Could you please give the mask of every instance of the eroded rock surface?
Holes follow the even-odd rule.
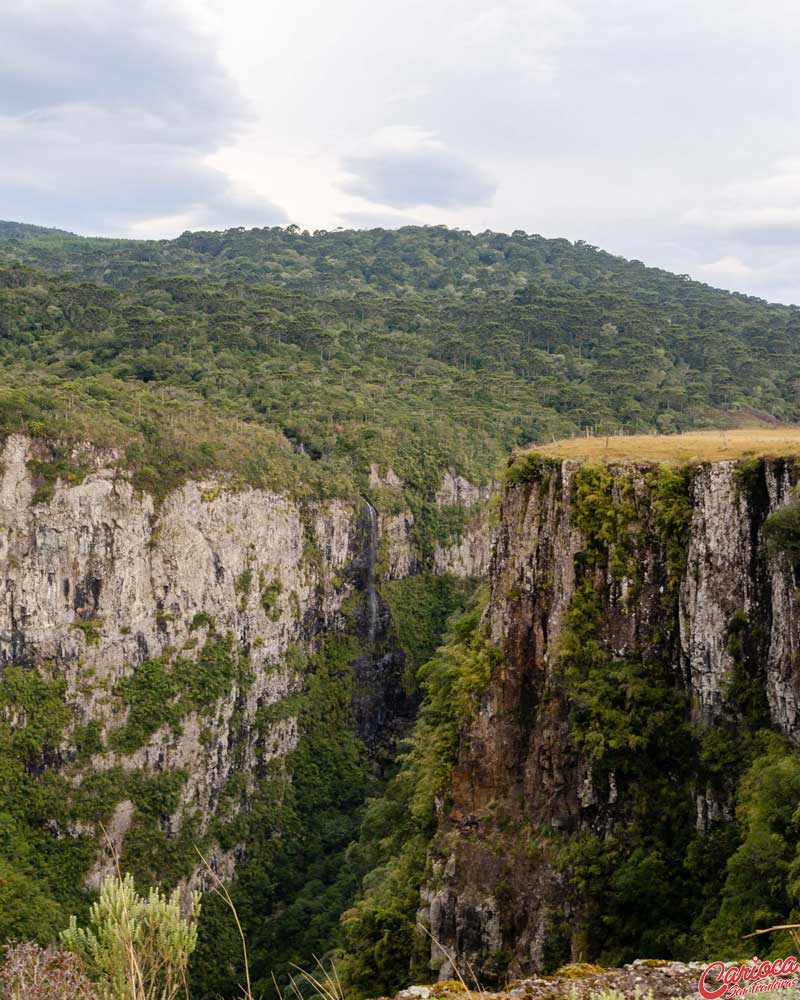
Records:
[[[439,827],[431,853],[431,874],[424,886],[419,918],[462,969],[484,969],[487,980],[524,976],[546,965],[546,951],[557,934],[572,961],[587,955],[582,900],[555,857],[552,845],[582,836],[611,837],[615,824],[627,822],[631,788],[612,770],[596,768],[574,740],[560,661],[568,613],[576,593],[576,567],[583,565],[598,609],[597,642],[607,660],[654,663],[685,701],[690,726],[710,726],[733,711],[727,697],[737,668],[766,695],[771,724],[793,742],[800,742],[800,677],[796,668],[800,623],[795,573],[788,557],[767,547],[763,528],[766,517],[791,499],[788,463],[769,459],[754,466],[725,462],[689,469],[685,542],[676,567],[672,536],[656,523],[652,467],[612,469],[614,505],[628,512],[617,532],[615,557],[586,564],[587,538],[575,509],[576,463],[554,463],[504,492],[490,571],[491,599],[484,618],[489,635],[504,655],[482,698],[477,718],[462,738],[450,789],[440,804]],[[686,788],[697,799],[694,823],[701,834],[716,819],[733,814],[732,789],[712,788],[697,777]],[[442,979],[453,979],[453,965],[432,943],[430,960]],[[598,513],[598,533],[610,531]],[[447,485],[448,497],[459,494],[454,482]]]
[[[177,835],[188,821],[199,837],[210,828],[223,804],[227,821],[234,817],[271,759],[285,757],[298,741],[297,721],[291,712],[271,713],[271,708],[303,686],[302,663],[327,635],[358,628],[364,655],[357,666],[368,694],[358,707],[370,732],[392,724],[389,691],[402,667],[402,654],[371,656],[388,624],[377,590],[376,563],[382,543],[391,553],[385,578],[396,579],[416,572],[420,564],[410,511],[380,519],[367,500],[302,502],[260,489],[229,490],[222,481],[188,482],[156,504],[151,496],[137,494],[111,454],[83,445],[72,456],[87,473],[77,484],[57,480],[47,496],[38,495],[34,459],[47,455],[45,446],[19,434],[5,439],[0,460],[0,563],[3,579],[0,606],[0,663],[36,668],[48,665],[66,681],[66,699],[73,713],[56,766],[64,766],[74,757],[76,733],[91,723],[103,748],[71,776],[114,770],[185,774],[177,808],[167,821],[168,833]],[[152,728],[139,720],[140,737],[132,730],[125,684],[144,663],[201,662],[205,651],[212,650],[229,674],[222,690],[205,699],[201,690],[178,721]],[[119,849],[132,823],[133,806],[122,790],[106,830]],[[471,558],[468,542],[458,542],[460,556],[436,564],[436,571],[466,574],[485,561],[484,553]],[[230,872],[237,852],[209,849],[219,868]],[[377,486],[395,489],[402,484],[391,470],[382,477],[372,470]],[[113,861],[103,852],[89,879],[94,884]],[[344,611],[355,600],[358,608],[354,626]],[[81,821],[70,833],[92,832],[93,824]],[[236,795],[228,795],[232,780],[238,781]]]

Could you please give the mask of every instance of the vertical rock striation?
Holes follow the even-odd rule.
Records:
[[[158,822],[166,839],[212,836],[232,822],[274,760],[284,759],[299,738],[292,696],[303,688],[306,665],[327,635],[354,633],[362,654],[355,664],[355,713],[362,737],[370,749],[409,719],[414,705],[399,689],[403,655],[389,643],[388,614],[379,597],[379,550],[386,525],[368,500],[307,502],[257,489],[228,489],[223,481],[189,482],[160,500],[136,493],[112,454],[83,445],[70,456],[82,473],[72,483],[53,475],[43,488],[49,446],[16,434],[5,440],[0,458],[0,561],[3,570],[0,609],[0,670],[13,666],[39,671],[63,683],[71,720],[45,766],[61,773],[77,789],[106,771],[113,778],[110,804],[56,832],[61,836],[98,835],[101,818],[119,849],[137,818],[126,778],[178,777],[179,790]],[[414,572],[421,562],[407,510],[392,529],[390,541],[403,555],[394,567],[398,576]],[[230,873],[242,846],[208,847],[219,869]],[[112,861],[101,852],[88,880],[94,885]],[[445,569],[457,574],[470,553]]]
[[[788,502],[792,464],[781,459],[696,466],[667,478],[653,467],[616,467],[591,475],[575,463],[532,459],[505,489],[490,574],[491,597],[484,624],[504,658],[485,691],[477,718],[462,737],[449,795],[442,804],[420,916],[462,969],[475,968],[486,983],[539,970],[559,960],[592,958],[587,898],[563,861],[564,848],[590,835],[602,843],[631,821],[635,775],[625,764],[637,751],[610,751],[609,722],[602,749],[581,728],[585,676],[616,678],[633,663],[646,687],[679,699],[691,741],[718,724],[737,725],[732,687],[739,676],[766,696],[770,724],[791,741],[800,743],[798,649],[800,626],[795,570],[786,555],[768,550],[763,529],[766,516]],[[696,767],[675,783],[690,805],[673,819],[703,832],[732,809],[731,788],[709,781]],[[452,977],[452,965],[435,945],[430,956],[442,979]],[[651,704],[643,714],[645,726],[659,708]],[[657,743],[647,751],[657,760]]]

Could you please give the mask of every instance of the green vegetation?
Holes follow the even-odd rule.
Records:
[[[795,870],[800,871],[796,854],[800,755],[773,732],[761,673],[766,639],[759,625],[740,612],[731,617],[725,638],[733,662],[721,719],[713,725],[691,726],[689,696],[675,676],[672,624],[677,615],[676,591],[685,571],[691,476],[686,468],[663,466],[644,474],[645,492],[637,492],[632,483],[637,470],[587,466],[574,473],[574,522],[580,526],[587,544],[576,557],[576,589],[566,616],[559,661],[562,681],[557,694],[567,707],[572,740],[592,769],[595,782],[613,782],[615,804],[607,833],[551,838],[547,851],[555,864],[570,876],[583,912],[579,927],[587,954],[610,966],[647,954],[686,959],[719,954],[746,957],[743,934],[756,928],[797,919],[800,909]],[[611,653],[603,628],[608,592],[598,584],[597,570],[613,579],[623,572],[634,583],[641,558],[638,546],[651,530],[663,551],[669,598],[657,611],[665,623],[651,622],[652,632],[641,634],[630,656]],[[736,801],[735,821],[721,813],[704,833],[693,833],[697,791],[718,801]],[[554,928],[553,940],[567,945],[577,930]],[[775,955],[788,943],[776,936],[760,948]],[[740,488],[755,491],[759,480],[747,470]],[[553,950],[553,965],[567,952]]]
[[[239,598],[239,611],[245,611],[247,607],[253,580],[253,573],[252,568],[248,566],[234,580],[234,590]]]
[[[106,752],[96,721],[78,725],[74,710],[65,701],[66,683],[55,665],[34,669],[8,665],[0,677],[0,877],[4,886],[0,899],[0,939],[52,942],[66,923],[69,912],[84,914],[91,899],[82,886],[97,853],[100,836],[99,824],[109,825],[116,806],[128,799],[133,811],[121,858],[122,866],[144,882],[172,885],[190,873],[197,861],[194,846],[205,843],[190,815],[184,815],[179,836],[172,835],[167,821],[178,808],[187,774],[179,770],[154,771],[117,765],[87,771],[88,756]],[[234,684],[247,684],[247,668],[230,633],[218,634],[212,626],[196,660],[164,657],[143,662],[119,684],[116,694],[128,710],[127,724],[109,734],[109,749],[128,752],[140,746],[159,725],[178,727],[184,714],[208,708]]]
[[[279,577],[274,577],[268,584],[264,575],[261,571],[259,574],[259,602],[261,607],[271,620],[276,621],[280,615],[280,610],[277,604],[277,600],[283,591],[283,585]]]
[[[213,624],[209,624],[207,639],[196,658],[191,659],[166,653],[159,658],[143,661],[135,666],[132,673],[116,684],[115,692],[123,707],[127,709],[127,720],[123,726],[111,732],[109,741],[111,748],[124,752],[131,752],[146,742],[147,738],[162,726],[178,727],[181,719],[191,712],[210,708],[236,683],[241,688],[248,683],[248,667],[230,630],[220,635]]]
[[[419,668],[433,656],[445,632],[448,619],[455,613],[463,611],[478,581],[464,581],[446,576],[434,576],[427,571],[403,579],[384,582],[380,588],[381,597],[390,610],[391,638],[405,654],[404,675],[404,686],[409,693],[416,693]]]
[[[91,756],[135,752],[162,726],[178,733],[187,713],[207,713],[220,697],[249,683],[249,666],[235,639],[200,611],[191,623],[193,644],[138,663],[107,695],[126,720],[106,734],[68,705],[56,670],[4,667],[0,688],[0,936],[52,940],[72,911],[86,918],[90,899],[81,887],[97,851],[97,828],[127,799],[134,810],[121,861],[138,879],[173,885],[194,866],[193,842],[214,839],[238,857],[233,893],[252,947],[257,990],[272,991],[271,970],[285,983],[288,967],[335,950],[355,997],[393,992],[422,958],[413,920],[435,830],[434,802],[445,795],[459,745],[499,656],[480,629],[481,596],[459,620],[472,590],[429,573],[434,548],[460,536],[471,511],[437,506],[434,493],[446,468],[484,485],[513,448],[594,431],[594,461],[575,475],[575,520],[586,538],[559,656],[572,739],[601,780],[618,782],[621,819],[608,831],[549,847],[584,898],[587,947],[612,962],[642,954],[689,954],[700,940],[732,948],[744,922],[797,907],[796,757],[785,746],[770,742],[754,655],[760,641],[756,623],[736,618],[726,638],[734,661],[722,724],[690,734],[685,696],[665,666],[674,635],[643,622],[640,649],[613,656],[602,639],[603,606],[592,581],[604,575],[629,603],[642,585],[641,542],[648,531],[665,552],[664,607],[674,607],[685,564],[691,481],[684,467],[651,467],[643,497],[631,473],[601,464],[616,431],[665,432],[751,422],[800,420],[800,311],[717,290],[577,243],[528,235],[457,232],[438,227],[308,234],[296,228],[185,234],[173,241],[92,240],[53,230],[0,223],[0,435],[21,431],[38,439],[29,459],[37,504],[52,498],[57,483],[78,484],[94,467],[84,440],[115,452],[104,457],[158,502],[188,479],[202,480],[201,499],[250,484],[312,499],[367,496],[382,510],[410,509],[424,565],[418,577],[379,585],[391,616],[390,637],[406,654],[405,690],[423,699],[416,727],[388,782],[355,733],[353,664],[365,653],[351,636],[325,636],[311,655],[296,646],[286,660],[297,675],[296,694],[259,709],[255,769],[233,718],[236,767],[207,835],[186,806],[179,836],[171,832],[187,775],[126,769],[110,755],[105,769],[86,771]],[[234,992],[241,975],[237,937],[219,900],[208,899],[191,970],[199,1000]],[[282,581],[248,564],[233,583],[240,604],[278,620]],[[738,796],[737,818],[692,836],[693,798],[707,787]],[[517,455],[505,472],[508,485],[549,485],[559,465],[553,456]],[[791,504],[764,527],[771,543],[797,559],[800,519]],[[746,885],[765,857],[779,874],[761,913]],[[299,739],[287,757],[271,754],[277,724],[297,718]],[[397,472],[403,487],[369,489],[372,466]],[[74,623],[88,647],[99,641],[104,623],[88,616]],[[559,965],[559,927],[548,955]]]
[[[394,469],[420,504],[447,465],[482,483],[512,447],[594,428],[671,431],[775,416],[788,422],[800,418],[794,386],[800,371],[798,310],[727,293],[603,253],[594,247],[522,234],[472,234],[433,227],[314,234],[280,229],[184,234],[179,240],[152,242],[84,239],[50,231],[31,233],[10,225],[0,239],[0,431],[24,430],[49,438],[61,452],[41,469],[43,498],[56,476],[80,476],[66,445],[84,438],[119,449],[138,486],[160,495],[187,477],[212,474],[317,495],[354,495],[363,488],[370,463]]]
[[[29,462],[29,467],[35,486],[33,500],[34,504],[48,502],[53,496],[56,482],[60,480],[67,484],[81,483],[90,470],[90,466],[85,457],[81,457],[80,453],[73,455],[65,444],[56,442],[45,448],[39,448]]]
[[[0,898],[0,936],[4,940],[52,940],[66,923],[68,913],[83,904],[81,882],[92,852],[91,837],[61,839],[42,822],[43,817],[65,820],[68,814],[65,804],[69,794],[67,781],[46,768],[56,753],[64,729],[71,717],[64,700],[65,682],[55,671],[30,671],[13,665],[4,667],[0,681],[0,876],[4,885]],[[26,722],[22,726],[12,723],[20,715]]]
[[[200,911],[200,897],[193,893],[190,912],[186,919],[182,916],[179,889],[169,899],[157,888],[151,888],[146,898],[136,891],[133,878],[112,876],[104,880],[98,899],[90,909],[88,927],[79,927],[75,915],[61,937],[64,947],[78,955],[89,976],[109,1000],[173,1000],[184,991],[188,961],[197,944],[197,921]]]
[[[545,489],[551,476],[559,467],[560,463],[557,459],[546,457],[538,452],[535,451],[513,456],[509,461],[506,470],[504,480],[507,485],[511,486],[529,483],[541,483]]]
[[[777,552],[783,552],[794,562],[800,561],[800,497],[796,496],[787,505],[773,512],[766,518],[764,526],[764,535],[771,550]]]
[[[625,577],[636,585],[640,567],[639,548],[648,521],[654,526],[657,539],[664,547],[671,574],[680,575],[684,564],[675,556],[669,558],[673,542],[679,547],[686,510],[682,502],[686,488],[683,474],[662,468],[646,476],[647,491],[636,491],[633,470],[587,465],[576,471],[573,483],[573,519],[584,535],[585,547],[576,557],[576,589],[568,610],[561,639],[559,661],[562,680],[558,695],[568,707],[571,738],[591,765],[597,781],[612,781],[625,804],[610,836],[602,838],[589,834],[554,840],[550,848],[555,865],[568,872],[582,899],[582,931],[589,955],[609,966],[643,955],[668,955],[681,951],[680,929],[687,918],[687,878],[683,860],[691,830],[691,800],[679,791],[691,777],[691,736],[681,690],[676,689],[668,655],[662,658],[658,645],[623,658],[611,655],[602,636],[603,598],[595,574],[599,568],[614,581]],[[552,962],[562,961],[565,953],[553,951]]]
[[[474,600],[471,609],[453,622],[443,646],[418,672],[423,699],[416,725],[398,770],[381,797],[372,800],[366,809],[359,842],[352,855],[364,872],[362,899],[343,915],[343,952],[337,964],[353,995],[360,997],[377,994],[390,995],[407,982],[414,971],[427,977],[423,944],[414,930],[420,885],[426,869],[428,847],[435,830],[434,801],[445,792],[458,747],[460,735],[474,718],[481,695],[499,661],[499,654],[483,634],[479,618],[488,596],[483,590]]]
[[[654,517],[655,532],[665,553],[665,564],[669,589],[674,595],[684,574],[692,512],[690,494],[691,476],[688,468],[663,465],[647,475],[648,492]]]
[[[71,630],[82,634],[87,646],[93,646],[99,643],[102,622],[97,619],[75,619],[69,626]]]
[[[315,955],[322,957],[336,941],[339,915],[356,893],[361,870],[352,863],[348,849],[358,834],[361,810],[368,792],[376,787],[377,777],[353,728],[352,701],[354,686],[353,663],[359,652],[354,638],[338,635],[325,638],[317,655],[307,660],[297,648],[286,663],[303,675],[303,691],[280,704],[280,717],[295,716],[298,723],[299,743],[286,757],[273,759],[258,775],[259,792],[232,822],[224,822],[216,831],[224,847],[245,841],[249,848],[230,890],[248,936],[256,994],[273,992],[272,971],[284,985],[294,963],[309,968]],[[192,971],[193,993],[199,1000],[234,994],[242,976],[239,953],[226,908],[218,899],[209,899],[200,928],[200,940]],[[265,728],[278,717],[272,713],[262,714],[261,723]],[[238,799],[235,785],[228,791],[234,802]]]
[[[407,980],[411,961],[414,913],[429,840],[434,830],[433,801],[445,788],[460,732],[472,716],[498,655],[481,634],[478,623],[484,594],[476,608],[453,624],[447,643],[419,672],[425,705],[399,769],[384,791],[360,740],[352,732],[353,663],[360,652],[352,638],[330,636],[313,659],[292,656],[293,665],[305,678],[302,692],[282,708],[297,716],[301,735],[297,746],[285,760],[275,760],[260,778],[261,792],[226,832],[231,843],[243,837],[250,847],[231,889],[251,946],[256,989],[273,995],[272,971],[284,984],[293,964],[306,968],[316,955],[337,954],[337,968],[358,995],[394,988]],[[193,964],[192,979],[198,999],[230,994],[242,977],[225,909],[217,900],[208,900],[200,929],[200,943]],[[353,907],[363,886],[367,894]]]

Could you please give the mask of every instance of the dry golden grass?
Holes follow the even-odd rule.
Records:
[[[755,457],[777,457],[800,456],[800,427],[783,426],[778,428],[747,428],[732,430],[707,431],[670,435],[606,436],[564,439],[549,445],[536,446],[518,453],[536,452],[552,457],[586,461],[629,462],[683,464]]]

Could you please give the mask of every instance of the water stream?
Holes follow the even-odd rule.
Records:
[[[368,524],[367,551],[367,570],[365,582],[365,594],[367,618],[367,636],[369,644],[373,646],[376,640],[380,610],[376,584],[375,568],[378,544],[378,523],[377,512],[367,499],[362,497],[367,512]]]

